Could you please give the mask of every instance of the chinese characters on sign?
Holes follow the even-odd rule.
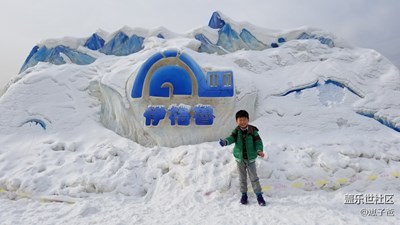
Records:
[[[193,107],[193,116],[191,114],[191,106],[181,104],[179,105],[171,105],[167,110],[164,105],[155,105],[157,106],[150,105],[144,113],[143,115],[146,119],[145,124],[147,126],[157,126],[159,123],[159,121],[165,119],[167,112],[170,113],[169,117],[171,126],[175,126],[176,124],[180,126],[188,126],[190,123],[191,116],[194,120],[196,125],[212,125],[215,117],[213,113],[214,113],[212,106],[208,105],[203,105],[199,104]]]

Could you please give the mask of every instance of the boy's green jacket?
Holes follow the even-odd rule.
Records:
[[[246,146],[248,157],[249,162],[253,162],[256,160],[258,153],[263,151],[263,144],[261,139],[258,133],[258,129],[254,126],[250,125],[248,125],[248,130],[245,138]],[[234,149],[233,150],[233,154],[235,158],[238,162],[242,162],[243,160],[243,145],[242,132],[239,126],[237,126],[232,132],[232,134],[225,139],[227,141],[227,145],[229,145],[235,143]]]

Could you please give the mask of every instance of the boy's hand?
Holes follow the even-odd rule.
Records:
[[[222,147],[227,145],[226,141],[222,139],[221,140],[220,138],[219,143]]]
[[[258,152],[258,155],[262,158],[264,158],[265,154],[262,152]]]

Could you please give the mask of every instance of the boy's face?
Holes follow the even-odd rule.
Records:
[[[245,117],[240,117],[236,119],[237,125],[242,128],[246,128],[248,125],[249,119]]]

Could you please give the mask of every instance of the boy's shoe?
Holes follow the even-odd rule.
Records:
[[[266,204],[265,200],[264,200],[262,195],[260,194],[261,195],[257,195],[257,200],[259,205],[261,206],[265,206]]]
[[[247,193],[242,193],[242,196],[240,200],[240,203],[244,205],[248,204],[248,198]]]

